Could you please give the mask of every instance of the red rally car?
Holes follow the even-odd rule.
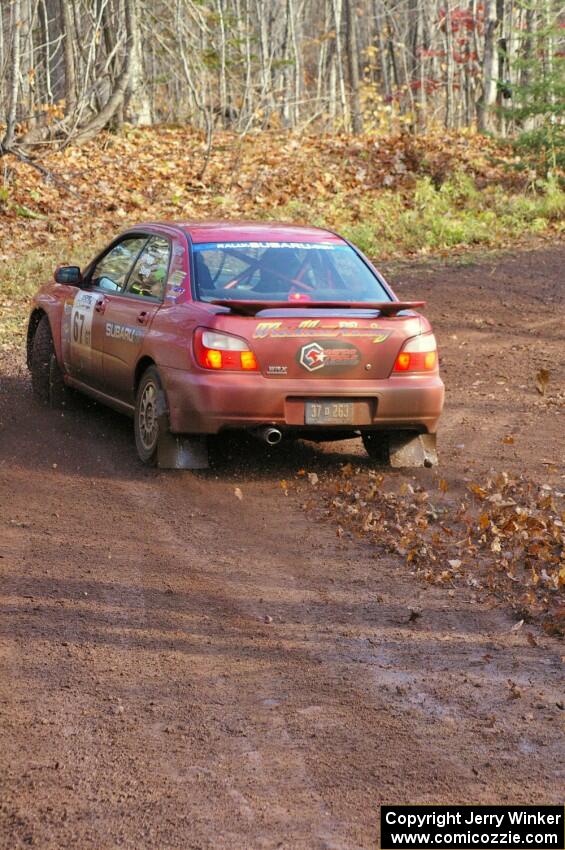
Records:
[[[349,242],[335,233],[317,228],[271,223],[143,223],[118,236],[83,271],[77,266],[58,266],[53,281],[42,286],[34,298],[28,327],[27,356],[35,397],[54,406],[63,404],[69,386],[133,417],[137,451],[142,461],[166,467],[199,468],[208,465],[206,436],[230,429],[248,429],[271,445],[291,436],[319,440],[361,436],[370,457],[394,465],[430,465],[436,462],[435,436],[445,391],[439,375],[436,341],[427,319],[415,311],[424,302],[400,302],[372,264]]]

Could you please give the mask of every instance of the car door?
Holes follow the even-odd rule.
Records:
[[[147,334],[156,313],[162,303],[168,274],[171,252],[169,239],[157,234],[150,236],[134,265],[122,291],[108,297],[104,313],[105,323],[103,350],[104,389],[107,394],[130,405],[134,402],[134,373]]]
[[[65,319],[62,329],[62,337],[65,366],[71,377],[95,389],[102,390],[104,385],[103,364],[103,353],[106,330],[106,321],[105,312],[111,299],[124,288],[130,271],[148,239],[148,235],[136,234],[121,239],[118,243],[113,243],[102,255],[96,259],[85,275],[85,288],[80,289],[65,307]]]

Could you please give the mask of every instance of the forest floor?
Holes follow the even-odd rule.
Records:
[[[3,156],[0,191],[0,261],[16,262],[25,274],[25,254],[37,248],[41,257],[55,253],[58,261],[86,259],[91,250],[117,231],[141,220],[223,218],[274,219],[327,226],[343,233],[373,258],[436,254],[476,246],[513,246],[534,236],[551,240],[564,229],[565,211],[563,176],[547,181],[536,162],[517,156],[510,143],[468,131],[438,131],[419,136],[409,134],[361,136],[334,134],[276,132],[250,133],[244,136],[218,131],[209,150],[202,134],[182,127],[130,128],[119,134],[102,134],[85,146],[43,150],[35,165],[11,155]]]
[[[439,339],[447,397],[440,433],[440,467],[407,472],[375,470],[358,443],[284,446],[271,453],[243,442],[238,453],[209,472],[189,473],[150,471],[137,462],[129,420],[82,401],[63,414],[34,405],[21,349],[5,348],[0,369],[0,726],[0,848],[184,850],[369,850],[377,845],[379,803],[562,803],[564,702],[563,589],[553,558],[563,525],[563,406],[564,366],[563,243],[537,250],[491,255],[456,263],[437,262],[391,265],[389,279],[400,296],[428,299],[428,314]],[[428,554],[414,551],[414,523]],[[374,526],[374,516],[382,518],[385,546]],[[506,509],[504,524],[493,514]]]

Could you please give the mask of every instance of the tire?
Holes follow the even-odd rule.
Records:
[[[157,465],[159,440],[163,433],[168,431],[168,421],[166,400],[157,368],[151,365],[143,374],[137,390],[134,418],[134,431],[136,448],[140,460],[147,465]]]
[[[389,442],[390,438],[388,433],[376,431],[368,431],[362,433],[362,438],[363,444],[367,453],[372,460],[376,461],[379,465],[388,466],[390,462]]]
[[[64,381],[63,373],[58,363],[48,317],[44,315],[39,322],[33,339],[31,359],[31,374],[33,395],[41,403],[56,409],[64,408],[68,399],[68,391]]]

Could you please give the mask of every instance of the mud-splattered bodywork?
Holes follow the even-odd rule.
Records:
[[[311,299],[299,303],[255,305],[254,310],[240,310],[219,298],[200,301],[195,285],[194,252],[197,245],[228,240],[313,244],[346,244],[339,236],[319,229],[260,223],[159,224],[149,223],[130,229],[111,244],[128,237],[148,238],[156,235],[168,241],[171,259],[160,298],[148,298],[125,292],[106,292],[88,282],[101,254],[84,270],[79,287],[51,282],[43,286],[35,297],[29,325],[28,351],[40,316],[48,314],[57,357],[65,382],[127,413],[133,414],[138,383],[146,367],[156,364],[164,389],[172,434],[213,434],[227,428],[252,428],[266,424],[290,431],[329,437],[337,430],[356,432],[375,430],[435,434],[443,403],[444,389],[436,362],[432,370],[402,373],[394,368],[405,341],[431,333],[429,321],[413,309],[389,310],[368,304],[329,306]],[[195,340],[198,328],[243,339],[257,366],[251,371],[204,369],[195,354]],[[392,307],[398,299],[380,275],[379,281]]]

